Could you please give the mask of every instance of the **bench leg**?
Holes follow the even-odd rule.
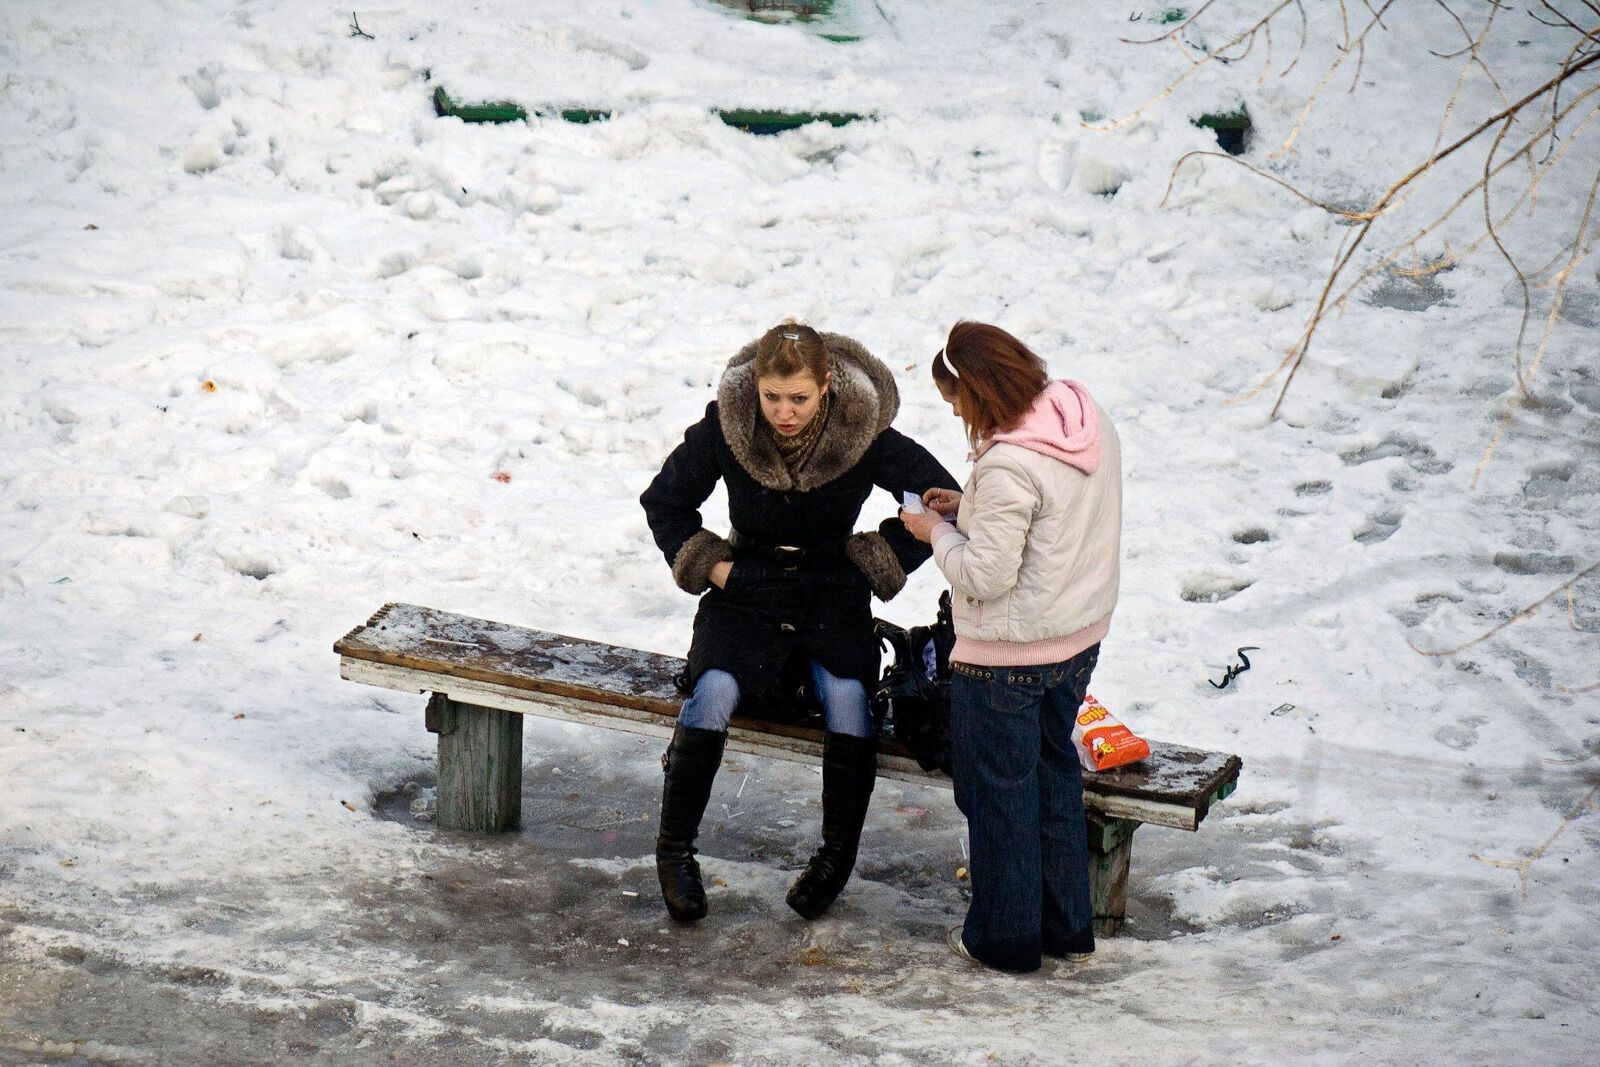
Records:
[[[523,719],[520,714],[454,701],[436,692],[430,699],[427,712],[428,729],[438,734],[437,824],[443,828],[491,833],[516,830],[520,821]]]
[[[1133,820],[1110,818],[1090,809],[1086,814],[1089,845],[1090,889],[1096,934],[1111,935],[1119,931],[1125,921],[1127,889],[1133,831],[1142,824]]]

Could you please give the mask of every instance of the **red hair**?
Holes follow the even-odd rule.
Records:
[[[931,365],[933,379],[942,396],[958,401],[970,444],[976,448],[981,440],[1017,426],[1049,383],[1046,364],[1021,341],[998,326],[963,320],[953,326],[944,347]]]

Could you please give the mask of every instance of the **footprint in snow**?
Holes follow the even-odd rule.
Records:
[[[1431,447],[1417,440],[1401,434],[1389,434],[1379,442],[1340,452],[1340,457],[1347,465],[1356,466],[1387,458],[1403,458],[1413,469],[1425,474],[1441,474],[1449,472],[1454,464],[1438,458]]]
[[[1353,534],[1353,539],[1362,544],[1375,544],[1388,539],[1400,528],[1402,516],[1397,512],[1384,512],[1369,518],[1367,522]]]

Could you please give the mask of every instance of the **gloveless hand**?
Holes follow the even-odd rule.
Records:
[[[927,507],[948,519],[953,519],[959,507],[962,496],[962,492],[945,488],[935,487],[927,490],[922,496],[922,502]]]
[[[926,543],[930,541],[932,530],[946,519],[935,511],[929,511],[913,514],[902,509],[899,514],[899,518],[908,531],[918,540]]]

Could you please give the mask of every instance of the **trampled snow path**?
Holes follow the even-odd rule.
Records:
[[[301,2],[77,7],[26,1],[0,15],[0,695],[0,1057],[149,1061],[507,1059],[1217,1061],[1576,1061],[1594,1044],[1600,767],[1599,580],[1454,657],[1415,654],[1468,642],[1600,558],[1600,383],[1593,358],[1600,279],[1586,261],[1533,392],[1475,491],[1466,488],[1514,383],[1508,349],[1520,300],[1493,259],[1475,256],[1425,288],[1391,279],[1326,326],[1277,423],[1262,400],[1231,405],[1299,334],[1342,228],[1242,171],[1208,161],[1157,207],[1177,156],[1212,144],[1187,116],[1246,98],[1264,147],[1281,139],[1330,52],[1323,25],[1289,81],[1213,69],[1116,134],[1084,130],[1079,114],[1125,115],[1175,74],[1174,59],[1119,44],[1131,12],[881,2],[888,19],[848,47],[694,4],[483,3],[470,20],[409,3],[358,14],[372,41],[348,36],[348,13]],[[719,885],[702,929],[666,932],[647,872],[659,754],[634,739],[530,722],[524,832],[476,841],[388,817],[388,796],[432,767],[419,701],[338,682],[331,640],[393,598],[679,654],[693,604],[672,586],[634,500],[740,343],[789,314],[858,337],[901,373],[902,426],[960,470],[964,450],[922,367],[956,315],[1001,321],[1094,390],[1119,421],[1129,468],[1124,596],[1094,691],[1148,734],[1243,755],[1242,788],[1194,836],[1146,828],[1135,850],[1131,936],[1108,941],[1087,973],[1007,981],[954,966],[939,938],[961,909],[959,818],[945,793],[886,785],[875,803],[860,878],[832,918],[809,928],[785,912],[780,892],[817,832],[812,772],[753,761],[722,775],[703,844]],[[1398,8],[1355,96],[1328,96],[1281,172],[1340,203],[1363,203],[1415,158],[1417,118],[1441,111],[1458,67],[1417,57],[1459,46],[1442,11]],[[616,108],[611,123],[471,127],[433,117],[427,93],[439,81],[474,97]],[[726,104],[871,110],[877,122],[751,139],[708,115]],[[1546,259],[1596,168],[1559,171],[1511,234]],[[1531,26],[1490,58],[1517,85],[1543,75],[1559,41]],[[882,614],[919,621],[940,587],[927,569]],[[1227,691],[1211,688],[1240,644],[1263,649]],[[1494,98],[1474,80],[1458,113]]]

